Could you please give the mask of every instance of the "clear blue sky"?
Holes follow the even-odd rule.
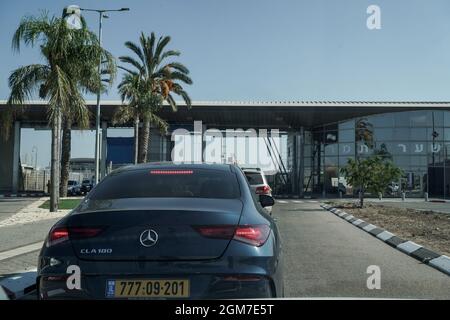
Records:
[[[180,60],[190,68],[194,84],[188,90],[193,100],[437,100],[450,100],[450,0],[342,0],[338,1],[320,0],[171,0],[85,1],[15,0],[0,3],[0,59],[0,100],[8,97],[7,76],[17,66],[40,61],[38,49],[23,48],[20,54],[13,54],[10,47],[11,37],[22,16],[39,14],[39,10],[48,10],[50,14],[60,15],[63,7],[70,4],[94,8],[111,8],[130,7],[131,11],[122,13],[111,13],[104,25],[104,46],[116,56],[128,54],[123,44],[126,40],[137,41],[140,32],[172,35],[171,47],[182,51]],[[371,3],[381,6],[382,30],[368,30],[366,26],[367,8]],[[90,27],[97,31],[97,14],[84,13]],[[106,99],[117,99],[114,87]]]

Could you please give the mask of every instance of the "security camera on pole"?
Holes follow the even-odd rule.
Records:
[[[80,29],[82,28],[81,17],[81,11],[79,6],[75,5],[71,5],[66,7],[65,7],[63,11],[63,17],[66,21],[67,25],[70,29]]]

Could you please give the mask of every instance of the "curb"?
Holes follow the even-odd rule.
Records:
[[[49,196],[49,194],[40,192],[42,193],[27,193],[9,194],[0,194],[0,198],[11,198],[28,197],[44,197]]]
[[[439,254],[421,246],[411,241],[404,240],[389,232],[374,225],[370,224],[347,213],[337,208],[323,203],[319,205],[324,209],[329,211],[375,237],[402,252],[450,276],[450,258],[444,255]]]

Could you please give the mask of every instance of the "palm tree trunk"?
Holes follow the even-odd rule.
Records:
[[[134,124],[134,163],[136,164],[138,163],[139,147],[139,119],[138,115],[135,119]]]
[[[67,191],[69,176],[69,168],[71,152],[71,122],[69,119],[65,119],[63,126],[62,138],[61,165],[61,180],[59,190],[60,197],[67,197]]]
[[[50,212],[55,212],[58,210],[59,198],[59,172],[60,144],[61,115],[59,108],[56,112],[55,120],[54,118],[52,124],[51,161],[51,175],[50,204]]]
[[[138,163],[143,163],[147,162],[148,150],[149,143],[150,137],[150,121],[146,120],[143,124],[144,125],[140,128],[141,132],[139,134],[139,150],[140,148],[139,155]]]

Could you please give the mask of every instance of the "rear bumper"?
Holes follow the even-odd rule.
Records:
[[[224,255],[217,259],[207,260],[199,260],[159,261],[133,260],[127,261],[83,260],[72,255],[68,256],[55,256],[62,263],[53,267],[48,263],[49,255],[54,256],[48,249],[41,252],[38,273],[38,295],[44,299],[108,299],[107,291],[107,284],[108,280],[139,279],[145,280],[158,279],[167,279],[190,280],[190,292],[189,299],[221,299],[270,298],[283,297],[283,271],[281,249],[277,247],[273,232],[263,246],[257,247],[250,246],[237,241],[231,241]],[[81,273],[81,290],[69,290],[66,283],[67,277],[66,268],[71,265],[77,265]]]
[[[263,298],[272,298],[276,297],[275,288],[273,280],[267,277],[246,275],[242,277],[236,277],[236,275],[171,275],[163,274],[155,276],[154,274],[149,276],[97,275],[83,276],[81,279],[81,290],[68,290],[66,283],[66,276],[59,280],[51,279],[45,275],[38,278],[38,294],[40,299],[118,299],[113,296],[109,295],[107,282],[112,280],[167,279],[185,279],[190,281],[190,293],[188,298],[180,298],[183,299],[240,299]],[[144,299],[142,297],[130,299]]]

